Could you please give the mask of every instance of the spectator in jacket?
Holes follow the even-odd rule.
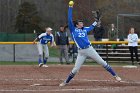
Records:
[[[66,31],[64,26],[62,25],[61,24],[60,29],[57,33],[56,38],[56,44],[59,48],[60,54],[59,60],[60,58],[60,63],[63,64],[63,55],[65,59],[67,64],[70,64],[68,58],[68,46],[69,44],[68,35]]]
[[[103,36],[105,31],[102,25],[101,26],[101,22],[100,20],[97,24],[97,26],[95,26],[94,31],[94,35],[95,41],[102,41]],[[95,45],[95,48],[102,48],[102,45]]]
[[[108,33],[109,42],[110,41],[117,41],[117,29],[116,29],[114,24],[111,24],[111,28],[109,28]],[[112,44],[111,47],[113,51],[112,50],[113,53],[116,52],[117,45],[116,44]]]

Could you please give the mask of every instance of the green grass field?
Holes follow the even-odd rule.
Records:
[[[59,56],[59,52],[58,48],[54,48],[49,46],[49,53],[51,57],[58,57]]]

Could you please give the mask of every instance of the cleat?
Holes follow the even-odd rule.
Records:
[[[118,76],[114,76],[114,77],[117,81],[121,81],[121,78]]]
[[[39,67],[42,67],[43,65],[43,63],[41,63],[40,62]]]
[[[41,67],[48,67],[46,64]]]
[[[63,82],[58,86],[62,87],[68,84],[64,82]]]

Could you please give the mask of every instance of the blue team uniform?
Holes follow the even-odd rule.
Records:
[[[46,64],[47,60],[49,56],[49,52],[47,44],[49,41],[50,43],[54,42],[54,38],[52,34],[44,33],[43,33],[38,36],[39,42],[37,45],[39,53],[39,58],[38,63],[41,64],[42,64],[42,60],[41,55],[42,57],[44,51],[45,56],[44,54],[45,58],[46,59],[43,59],[44,64]]]
[[[68,16],[68,24],[72,37],[76,44],[79,49],[77,58],[75,64],[75,65],[71,72],[67,78],[64,82],[59,85],[62,86],[63,86],[67,84],[75,75],[79,70],[81,66],[84,62],[86,58],[86,57],[90,57],[91,58],[95,61],[100,64],[109,72],[110,72],[115,78],[116,74],[110,66],[110,65],[105,62],[99,55],[91,45],[90,41],[89,41],[87,33],[92,30],[93,30],[97,23],[96,20],[91,26],[87,27],[84,27],[80,29],[74,26],[72,19],[72,7],[69,7]],[[121,80],[118,76],[117,78],[119,78],[118,80]]]
[[[43,44],[47,44],[48,42],[52,43],[53,41],[53,35],[51,33],[50,35],[46,33],[42,33],[42,34],[38,36],[39,40],[40,43]]]
[[[69,27],[72,37],[76,44],[78,48],[82,49],[86,48],[91,45],[90,41],[89,41],[87,33],[92,30],[93,30],[95,26],[97,23],[98,22],[94,22],[91,26],[87,27],[84,27],[81,29],[75,27],[72,20],[72,7],[69,7],[68,16],[68,23]]]

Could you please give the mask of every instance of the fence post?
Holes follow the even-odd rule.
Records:
[[[13,44],[13,62],[15,62],[15,44]]]
[[[108,62],[108,44],[106,44],[106,62]]]

